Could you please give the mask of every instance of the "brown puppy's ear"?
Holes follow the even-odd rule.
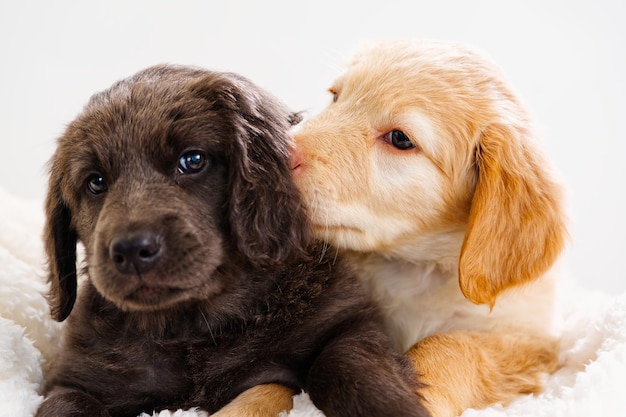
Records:
[[[293,183],[289,159],[287,132],[289,125],[288,116],[281,107],[275,106],[266,98],[267,102],[248,101],[249,106],[241,106],[239,115],[234,122],[238,124],[231,162],[231,183],[230,214],[232,232],[236,239],[239,249],[255,263],[281,262],[296,251],[301,251],[308,238],[306,218],[298,191]]]
[[[492,125],[483,134],[476,155],[478,170],[478,179],[471,207],[468,226],[460,257],[459,278],[461,290],[467,299],[477,304],[487,304],[493,307],[497,294],[508,288],[535,280],[548,270],[563,248],[566,236],[565,218],[561,206],[561,192],[557,185],[552,182],[540,156],[524,140],[524,135],[530,134],[501,125]]]
[[[235,245],[253,263],[259,265],[283,261],[295,252],[302,251],[309,239],[310,233],[299,193],[293,182],[289,160],[289,127],[300,120],[299,114],[290,112],[273,97],[246,79],[235,74],[226,74],[217,79],[213,75],[197,86],[206,98],[210,100],[224,122],[229,123],[232,130],[231,151],[229,158],[230,195],[228,210],[231,232]]]
[[[50,292],[48,300],[53,318],[58,321],[66,320],[72,309],[76,298],[77,287],[76,256],[77,235],[71,224],[71,213],[62,197],[60,187],[60,175],[53,172],[50,179],[49,189],[45,204],[46,214],[46,222],[44,232],[44,238],[45,248],[48,260]]]

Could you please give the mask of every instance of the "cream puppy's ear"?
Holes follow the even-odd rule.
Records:
[[[532,281],[541,276],[552,264],[562,249],[567,235],[560,188],[551,178],[541,157],[528,141],[530,132],[499,123],[488,127],[483,133],[476,152],[476,161],[478,169],[478,178],[469,216],[468,227],[460,256],[459,281],[461,289],[466,298],[474,303],[494,306],[497,295],[505,289]]]

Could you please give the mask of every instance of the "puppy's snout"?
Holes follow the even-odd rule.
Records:
[[[290,153],[290,166],[292,170],[293,171],[297,171],[301,169],[302,167],[303,161],[303,157],[302,153],[298,148],[294,146],[291,150]]]
[[[137,273],[145,273],[151,270],[157,262],[162,252],[162,246],[159,237],[155,233],[148,231],[140,231],[129,234],[117,236],[112,239],[109,248],[109,255],[119,272],[126,274]]]

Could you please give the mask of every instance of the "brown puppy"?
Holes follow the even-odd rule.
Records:
[[[347,264],[308,238],[305,214],[290,174],[287,131],[290,126],[290,114],[279,102],[240,76],[181,67],[159,66],[147,69],[93,96],[82,113],[69,125],[53,156],[47,201],[46,248],[50,263],[51,305],[54,318],[67,321],[62,351],[47,382],[46,397],[36,416],[133,416],[154,410],[199,407],[213,413],[250,387],[273,383],[286,387],[286,400],[256,409],[259,415],[274,415],[289,405],[291,391],[307,390],[314,403],[329,416],[427,416],[415,391],[413,373],[400,357],[394,354],[377,311]],[[259,405],[254,395],[268,391],[262,386],[240,395],[234,407],[242,414]],[[81,241],[85,249],[84,281],[77,291],[76,244]]]
[[[386,327],[399,353],[409,351],[429,388],[422,390],[431,412],[438,417],[457,415],[468,407],[482,407],[495,402],[508,402],[520,393],[539,392],[543,375],[557,368],[557,345],[551,337],[556,275],[553,266],[566,240],[561,191],[543,158],[526,111],[496,66],[479,54],[460,44],[424,41],[400,41],[375,44],[358,53],[331,86],[332,103],[319,114],[296,128],[293,162],[295,180],[304,197],[317,236],[346,252],[385,314]]]

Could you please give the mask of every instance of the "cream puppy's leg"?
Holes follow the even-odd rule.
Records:
[[[406,355],[420,374],[427,387],[419,390],[426,400],[427,408],[434,417],[452,417],[460,415],[466,408],[481,408],[497,403],[506,404],[521,394],[536,394],[541,392],[544,375],[558,370],[558,342],[548,337],[523,333],[500,333],[466,332],[461,331],[431,336],[421,341],[408,351]]]

